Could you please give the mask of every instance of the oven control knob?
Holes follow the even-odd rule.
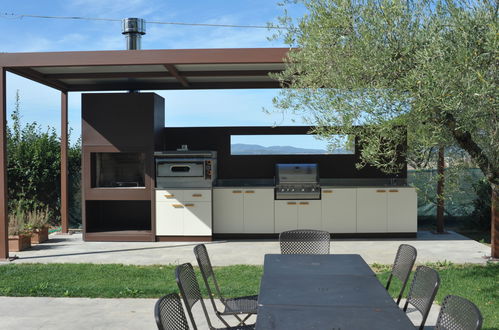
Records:
[[[290,190],[293,192],[296,190],[294,188]]]
[[[306,190],[303,188],[300,190],[303,192]]]

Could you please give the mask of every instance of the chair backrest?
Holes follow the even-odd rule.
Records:
[[[214,273],[208,253],[206,248],[204,244],[199,244],[194,247],[194,253],[203,278],[210,296],[211,298],[212,294],[212,288],[210,285],[210,278],[216,293],[219,297],[223,299],[221,292]]]
[[[396,277],[402,282],[402,286],[397,299],[397,304],[399,304],[408,281],[412,268],[414,265],[417,255],[417,250],[413,246],[405,244],[401,244],[398,249],[390,275],[387,284],[386,288],[388,289],[390,285],[392,277]]]
[[[330,232],[318,230],[299,229],[295,230],[285,231],[280,234],[279,238],[280,242],[281,254],[330,254]]]
[[[200,302],[207,321],[209,328],[213,328],[210,321],[207,311],[206,307],[203,300],[198,282],[192,266],[190,263],[184,263],[184,264],[177,266],[175,270],[175,274],[178,287],[185,305],[192,325],[194,330],[198,330],[193,316],[192,308],[198,301]]]
[[[176,293],[172,293],[162,297],[156,302],[154,310],[155,319],[159,330],[189,330],[189,326],[180,299],[179,295]]]
[[[467,299],[458,296],[448,295],[443,300],[436,324],[436,329],[453,329],[474,330],[478,330],[482,328],[483,318],[477,306]]]
[[[405,305],[403,310],[406,311],[409,303],[415,307],[422,315],[422,321],[419,329],[423,329],[429,312],[440,284],[440,278],[438,272],[431,268],[424,266],[418,266],[415,273]]]

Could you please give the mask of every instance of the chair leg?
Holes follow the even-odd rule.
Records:
[[[387,290],[389,289],[392,278],[392,276],[394,275],[390,274],[387,282],[386,289]]]
[[[254,315],[252,314],[247,314],[245,318],[242,320],[240,325],[245,325],[245,323],[249,318],[251,315]]]
[[[220,320],[226,327],[230,327],[230,326],[225,319],[221,316],[220,311],[219,313],[217,310],[216,315]]]
[[[400,293],[397,299],[397,303],[396,301],[397,305],[398,306],[400,302],[402,297],[402,293]]]
[[[244,325],[244,320],[242,320],[240,316],[236,314],[233,314],[234,317],[239,321],[239,325]]]

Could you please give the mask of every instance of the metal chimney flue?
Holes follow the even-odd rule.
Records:
[[[145,20],[138,18],[126,18],[122,20],[122,34],[124,34],[126,38],[126,50],[137,50],[141,49],[141,36],[146,33],[145,24]]]

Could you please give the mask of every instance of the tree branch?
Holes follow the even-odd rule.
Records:
[[[487,178],[489,182],[493,183],[497,183],[499,179],[497,171],[494,166],[486,156],[482,149],[473,139],[470,133],[459,128],[456,120],[452,114],[447,112],[445,115],[445,121],[452,135],[460,147],[468,153],[482,171]]]

